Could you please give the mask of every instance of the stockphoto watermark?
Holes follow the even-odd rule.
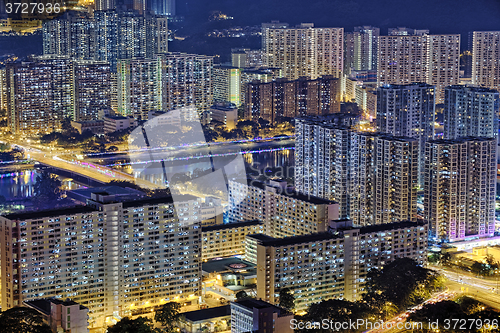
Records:
[[[482,329],[487,330],[497,330],[499,326],[499,319],[461,318],[463,319],[455,318],[456,319],[431,320],[422,322],[414,321],[382,321],[384,320],[373,321],[365,319],[361,319],[345,321],[336,321],[328,319],[324,319],[320,321],[302,321],[295,319],[290,320],[290,328],[302,330],[316,330],[321,329],[333,331],[350,331],[357,330],[361,331],[372,330],[388,330],[392,329],[403,330],[412,330],[417,331],[425,329],[428,330],[437,330],[441,329],[466,332],[474,329],[478,330]]]
[[[294,330],[316,330],[321,329],[334,331],[357,330],[365,331],[364,330],[392,329],[421,330],[425,327],[430,328],[434,327],[433,323],[429,322],[397,322],[378,320],[380,321],[373,321],[365,319],[361,319],[345,321],[337,321],[326,319],[321,320],[321,322],[317,321],[301,321],[293,318],[290,322],[290,328]]]

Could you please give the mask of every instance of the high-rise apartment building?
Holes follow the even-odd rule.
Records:
[[[133,59],[119,60],[117,65],[118,91],[118,113],[125,116],[132,116],[137,119],[148,120],[148,112],[162,110],[162,92],[161,63],[160,58],[154,58],[152,59]]]
[[[295,187],[298,192],[338,202],[340,218],[347,218],[349,214],[349,157],[351,153],[350,144],[350,127],[334,125],[328,117],[303,117],[295,120],[295,165],[294,169],[295,177]]]
[[[95,59],[95,52],[96,48],[95,39],[95,21],[90,18],[87,14],[76,14],[72,12],[68,15],[69,25],[69,54],[71,58],[83,60],[91,60]],[[52,23],[44,23],[49,25]]]
[[[156,15],[169,16],[175,16],[176,14],[176,5],[175,0],[153,0],[149,2],[146,2],[147,7],[146,8],[151,11],[155,13]]]
[[[42,26],[43,46],[43,55],[50,55],[69,56],[76,59],[85,60],[90,60],[95,58],[96,45],[95,24],[97,22],[86,13],[71,11],[56,19],[44,21]],[[96,15],[99,17],[100,13]]]
[[[290,325],[291,321],[294,317],[294,314],[284,309],[261,300],[251,299],[244,299],[231,303],[231,332],[236,333],[244,333],[248,332],[261,333],[271,332],[290,333],[294,331]]]
[[[44,57],[28,61],[6,65],[7,107],[8,123],[12,132],[17,134],[22,133],[28,134],[47,133],[60,129],[62,120],[66,117],[73,117],[74,97],[72,93],[73,84],[72,61],[64,57]]]
[[[352,227],[351,221],[333,221],[331,231],[293,237],[275,238],[264,235],[247,235],[246,252],[255,254],[245,259],[263,268],[257,270],[257,298],[276,304],[281,289],[289,288],[295,297],[295,311],[305,310],[312,304],[330,299],[343,298],[350,300],[358,300],[363,292],[367,272],[373,268],[379,269],[397,258],[408,257],[414,259],[420,264],[426,264],[428,228],[426,222],[413,222],[403,221],[395,223],[363,227]]]
[[[423,34],[402,34],[379,37],[378,52],[377,82],[379,86],[390,84],[403,85],[418,82],[423,82],[435,86],[437,103],[442,103],[444,99],[444,88],[449,85],[459,84],[460,40],[460,35],[431,35],[425,33]]]
[[[406,85],[386,85],[378,88],[377,93],[377,128],[379,132],[391,134],[395,136],[402,136],[415,138],[419,140],[419,184],[423,184],[423,167],[425,152],[425,142],[434,139],[435,101],[435,90],[433,86],[423,83],[415,83]]]
[[[255,119],[262,118],[272,123],[278,122],[285,118],[293,118],[298,116],[313,115],[323,115],[340,112],[340,81],[332,76],[324,76],[314,80],[305,78],[300,78],[296,80],[279,79],[269,82],[252,82],[247,84],[247,92],[245,100],[245,115],[247,119]]]
[[[283,77],[282,70],[278,68],[273,68],[262,67],[258,68],[243,68],[241,71],[241,76],[240,93],[241,91],[240,100],[242,104],[246,104],[246,96],[248,88],[248,84],[256,80],[265,83]]]
[[[429,34],[429,30],[423,29],[417,30],[419,29],[415,29],[403,27],[398,27],[396,28],[389,28],[388,31],[388,35],[391,36],[399,36],[416,35],[420,35]]]
[[[376,71],[377,67],[378,42],[378,38],[380,34],[380,29],[375,27],[367,26],[358,26],[360,27],[355,27],[353,32],[345,33],[345,61],[344,65],[345,69],[344,72],[348,73],[352,70],[359,71]]]
[[[241,222],[235,222],[218,225],[208,226],[202,226],[202,257],[203,261],[219,258],[228,257],[245,254],[245,235],[265,233],[265,224],[259,221],[245,221]]]
[[[472,84],[493,89],[500,91],[500,31],[474,31],[472,37]]]
[[[415,221],[416,217],[418,154],[418,140],[406,137],[395,137],[387,134],[355,132],[348,127],[335,124],[327,117],[305,117],[296,119],[295,160],[295,187],[298,192],[335,201],[339,204],[339,213],[341,218],[349,218],[357,225],[385,224],[404,220]]]
[[[201,226],[197,223],[188,223],[197,212],[191,208],[176,214],[171,198],[148,199],[143,201],[119,202],[105,193],[93,194],[87,205],[63,210],[19,213],[0,217],[0,233],[2,240],[1,265],[1,285],[2,309],[6,310],[16,306],[21,306],[22,302],[47,297],[69,298],[89,308],[90,328],[103,327],[104,323],[117,315],[128,316],[140,311],[146,311],[169,301],[194,301],[200,296],[201,273]]]
[[[237,48],[231,50],[231,54],[232,66],[240,68],[257,68],[264,67],[266,62],[265,60],[264,53],[261,49],[256,49],[254,50],[246,48]]]
[[[264,221],[266,233],[274,237],[286,237],[326,231],[328,226],[328,221],[338,219],[339,213],[338,209],[339,205],[332,201],[302,194],[286,186],[286,182],[271,181],[267,184],[256,180],[249,180],[249,184],[244,181],[229,180],[229,218],[234,221],[255,220]]]
[[[116,4],[115,0],[96,0],[95,3],[95,10],[98,11],[102,11],[111,10],[116,8]]]
[[[215,65],[212,70],[213,92],[213,96],[214,102],[226,102],[231,103],[237,106],[241,105],[240,95],[241,97],[241,69],[237,67],[228,66],[220,65]]]
[[[92,17],[78,12],[67,13],[61,18],[46,21],[43,25],[43,54],[50,55],[69,56],[76,59],[106,61],[110,63],[112,72],[116,72],[117,59],[130,59],[136,57],[152,58],[156,54],[166,53],[168,49],[168,19],[164,17],[159,17],[146,14],[142,15],[135,11],[118,11],[113,9],[96,11]]]
[[[430,35],[426,36],[426,51],[427,67],[425,80],[420,82],[425,82],[435,87],[436,103],[444,103],[444,90],[447,86],[459,84],[460,78],[460,37],[459,33],[454,35]]]
[[[70,21],[67,16],[70,14],[66,14],[58,19],[54,19],[45,21],[42,26],[43,46],[43,55],[62,55],[68,56],[71,48],[70,43]]]
[[[349,162],[350,166],[348,196],[349,194],[349,217],[355,225],[363,226],[390,223],[401,221],[416,221],[417,208],[418,160],[418,140],[406,137],[394,137],[390,135],[354,132],[351,136]]]
[[[262,29],[263,47],[266,59],[266,66],[271,67],[281,68],[285,77],[292,79],[297,79],[304,76],[314,79],[323,75],[332,75],[339,78],[343,68],[343,54],[344,44],[343,37],[344,33],[343,28],[314,28],[314,24],[307,24],[303,23],[295,28],[291,28],[274,24],[263,24]]]
[[[5,67],[0,67],[0,110],[7,110],[7,94],[6,69]]]
[[[444,138],[449,139],[455,139],[469,136],[494,138],[498,137],[498,115],[500,111],[500,101],[499,92],[495,90],[487,88],[469,86],[456,85],[445,88],[444,119]]]
[[[14,133],[34,134],[41,133],[47,133],[59,130],[64,118],[70,118],[77,121],[95,120],[99,118],[99,112],[110,109],[111,103],[111,75],[109,63],[96,61],[74,60],[61,56],[41,56],[32,58],[28,61],[10,64],[6,67],[5,72],[6,101],[9,125]]]
[[[212,79],[213,57],[209,56],[172,52],[161,56],[162,78],[162,89],[163,109],[167,111],[172,109],[194,105],[200,114],[208,110],[213,103],[213,84]]]
[[[73,66],[74,80],[73,82],[75,98],[74,113],[74,120],[81,121],[95,120],[99,119],[99,110],[109,110],[111,107],[111,71],[109,63],[96,61],[81,61],[75,61]]]
[[[116,67],[119,50],[119,20],[118,13],[114,10],[104,10],[94,12],[95,28],[95,40],[96,46],[95,55],[95,59],[101,61],[106,61],[110,63],[112,71],[116,73]]]
[[[493,236],[495,227],[496,164],[496,151],[497,141],[493,138],[468,137],[452,140],[435,140],[427,142],[426,147],[425,180],[425,198],[424,205],[425,219],[429,222],[431,235],[434,240],[440,242],[451,242],[472,238]]]

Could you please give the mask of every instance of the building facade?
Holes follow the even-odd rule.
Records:
[[[383,36],[379,36],[378,53],[377,82],[379,87],[389,84],[400,85],[404,85],[419,82],[423,82],[435,86],[437,103],[442,103],[444,99],[444,88],[449,85],[459,84],[460,46],[460,35],[436,35],[420,34],[410,35],[398,34],[400,35]]]
[[[162,88],[163,110],[167,111],[186,106],[195,106],[201,116],[202,111],[203,112],[208,110],[213,103],[213,86],[212,77],[213,57],[200,55],[180,53],[173,52],[161,56],[162,80]]]
[[[249,299],[246,299],[231,303],[231,332],[238,333],[254,332],[259,333],[279,332],[288,333],[293,333],[290,323],[294,317],[293,313],[289,312],[284,309],[261,300]]]
[[[99,119],[99,111],[104,110],[111,109],[111,69],[109,63],[96,61],[75,61],[73,69],[74,71],[74,91],[75,95],[74,118],[75,121],[89,121]]]
[[[355,225],[364,226],[391,223],[401,221],[416,221],[417,210],[418,156],[418,140],[406,137],[396,137],[384,134],[355,132],[351,135],[349,163],[350,167],[348,192],[349,196],[349,217]]]
[[[289,79],[297,79],[304,76],[314,79],[320,76],[327,75],[332,75],[338,78],[343,69],[343,55],[344,43],[343,38],[344,33],[343,28],[314,28],[313,24],[302,24],[292,29],[288,25],[278,24],[263,24],[262,29],[263,47],[264,55],[266,58],[266,66],[271,67],[281,68],[285,77]]]
[[[219,65],[215,65],[212,70],[213,92],[213,96],[214,102],[223,102],[232,103],[237,106],[241,105],[240,95],[241,97],[241,69],[237,67]]]
[[[280,290],[289,287],[295,298],[295,311],[305,310],[312,304],[330,299],[341,298],[356,300],[360,298],[363,292],[367,272],[373,268],[381,269],[384,265],[397,258],[408,257],[414,259],[420,264],[425,264],[427,260],[427,242],[428,230],[426,222],[401,222],[357,228],[348,221],[333,221],[331,232],[326,232],[278,239],[264,235],[247,235],[247,251],[256,253],[257,275],[257,297],[271,303],[278,302]]]
[[[500,91],[500,31],[474,31],[472,37],[472,84]]]
[[[378,43],[378,38],[380,34],[380,29],[372,26],[359,26],[354,28],[354,32],[345,33],[345,61],[344,66],[345,68],[344,73],[350,73],[351,69],[355,71],[376,71],[377,67]]]
[[[1,258],[2,262],[2,310],[20,306],[22,302],[47,297],[71,298],[89,309],[90,327],[103,327],[105,319],[114,315],[127,316],[137,311],[160,305],[165,302],[195,300],[200,294],[201,272],[201,226],[197,223],[178,222],[186,217],[190,221],[192,214],[196,215],[195,210],[176,214],[171,198],[140,200],[122,203],[115,201],[105,193],[97,193],[83,206],[64,210],[20,213],[0,217],[2,244]]]
[[[248,185],[245,180],[239,181],[229,180],[229,218],[235,221],[259,220],[264,222],[266,233],[274,237],[285,237],[326,231],[330,220],[338,219],[340,206],[332,201],[298,193],[282,183],[271,181],[267,184],[254,180],[250,180]]]
[[[431,235],[434,240],[440,242],[451,242],[472,238],[493,236],[495,220],[496,170],[496,138],[487,138],[467,137],[453,140],[439,140],[429,141],[426,145],[425,186],[425,199],[424,204],[425,218],[429,222]]]
[[[308,115],[323,115],[340,112],[340,81],[332,76],[325,76],[314,80],[303,78],[295,80],[279,79],[269,82],[252,82],[247,84],[247,92],[245,100],[245,118],[251,120],[256,120],[261,118],[273,123],[279,122],[284,118],[291,118]]]
[[[434,139],[435,105],[435,90],[433,86],[423,83],[415,83],[406,85],[388,85],[378,88],[377,93],[377,113],[376,122],[378,131],[384,133],[388,133],[395,136],[402,136],[415,138],[419,140],[419,184],[422,184],[423,167],[425,155],[425,142]]]
[[[167,53],[168,49],[168,19],[164,17],[145,14],[130,10],[117,10],[111,8],[95,11],[93,16],[77,12],[67,13],[60,18],[44,21],[42,30],[43,42],[43,55],[69,56],[73,59],[106,61],[110,63],[112,72],[116,72],[118,59],[130,59],[136,57],[150,58],[157,54]]]
[[[151,59],[132,59],[118,60],[117,70],[118,113],[124,116],[131,116],[137,119],[148,120],[148,112],[162,110],[162,88],[161,63],[159,58]]]
[[[295,187],[298,192],[334,201],[339,204],[339,213],[341,218],[349,218],[358,226],[389,223],[405,220],[416,221],[416,191],[418,176],[418,140],[407,137],[398,137],[380,133],[357,132],[347,127],[333,124],[328,117],[304,117],[296,119],[295,158]]]
[[[66,57],[51,57],[42,59],[10,64],[6,68],[7,104],[8,123],[13,133],[18,134],[22,133],[29,134],[48,133],[59,130],[64,117],[73,117],[74,96],[72,92],[73,78],[72,67],[72,61]]]
[[[351,154],[350,141],[351,132],[348,127],[331,124],[330,119],[326,117],[319,118],[313,117],[296,118],[295,125],[295,165],[294,169],[295,177],[294,185],[298,192],[334,201],[339,204],[340,218],[347,218],[349,214],[349,176],[350,172],[349,155]]]
[[[489,137],[494,138],[498,137],[498,115],[500,111],[500,103],[499,92],[495,90],[487,88],[468,86],[457,85],[446,87],[445,92],[444,119],[444,138],[449,139],[456,139],[469,136],[478,137]]]
[[[202,259],[205,261],[216,258],[231,257],[229,256],[241,255],[245,253],[245,235],[265,233],[265,224],[259,221],[246,221],[244,222],[237,222],[211,226],[202,226]]]

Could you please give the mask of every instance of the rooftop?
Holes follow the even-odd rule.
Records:
[[[58,209],[45,210],[29,212],[25,212],[9,214],[5,215],[4,217],[10,220],[20,220],[39,219],[51,217],[55,217],[67,215],[71,215],[83,213],[89,213],[95,211],[95,208],[90,207],[86,206],[74,206],[74,207]]]
[[[276,238],[272,237],[262,234],[257,234],[249,235],[247,236],[257,240],[260,245],[277,247],[286,246],[297,244],[310,243],[341,238],[341,235],[337,235],[327,232],[320,232],[322,233],[317,233],[305,235],[289,237],[281,238]]]
[[[249,309],[254,309],[252,308],[261,309],[274,308],[277,312],[281,313],[285,313],[288,312],[284,309],[267,302],[261,300],[253,299],[244,299],[233,303],[234,305],[238,305]]]
[[[377,232],[384,231],[388,231],[397,229],[401,229],[415,227],[424,226],[427,224],[422,220],[420,220],[416,222],[408,221],[404,221],[392,223],[382,224],[376,225],[366,226],[359,228],[360,230],[360,234],[372,233]]]
[[[223,224],[210,226],[202,227],[202,232],[208,232],[218,230],[225,230],[234,228],[250,226],[257,225],[264,225],[261,221],[257,220],[253,220],[251,221],[234,222]]]
[[[61,305],[66,306],[70,306],[79,305],[79,309],[82,310],[88,309],[88,308],[80,304],[69,299],[65,300],[63,300],[55,298],[47,298],[45,299],[41,299],[29,301],[25,301],[24,303],[28,306],[35,309],[40,312],[46,315],[50,315],[51,311],[51,304]]]
[[[129,118],[122,116],[112,116],[109,115],[104,117],[105,119],[106,121],[106,119],[119,120],[125,120]]]
[[[229,257],[231,258],[219,259],[214,259],[204,263],[202,263],[202,269],[204,272],[211,273],[240,270],[243,269],[247,270],[255,268],[255,265],[247,261],[240,259],[236,257]],[[235,267],[230,267],[230,265],[235,265]]]
[[[107,193],[110,195],[114,195],[118,197],[126,197],[127,199],[140,198],[144,197],[146,195],[144,192],[134,189],[126,187],[122,187],[114,185],[105,186],[90,188],[85,188],[74,190],[68,191],[67,194],[70,197],[77,200],[85,202],[87,199],[91,199],[91,193]]]
[[[251,178],[247,180],[247,185],[259,188],[262,190],[266,190],[266,187],[269,187],[277,189],[279,194],[297,199],[298,200],[320,205],[334,204],[336,202],[325,199],[309,195],[303,194],[296,191],[293,187],[288,187],[285,189],[278,187],[273,186],[257,180]]]
[[[495,138],[480,137],[461,137],[463,138],[451,139],[430,140],[426,143],[445,145],[449,145],[454,144],[463,143],[471,141],[483,141],[481,142],[489,141],[493,141],[497,142]]]
[[[182,316],[187,320],[194,322],[209,320],[215,318],[223,317],[231,315],[231,309],[229,303],[228,305],[217,307],[199,310],[187,312],[182,313]]]

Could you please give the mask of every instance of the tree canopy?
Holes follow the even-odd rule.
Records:
[[[136,319],[125,318],[121,319],[117,324],[113,326],[108,328],[107,332],[110,333],[159,333],[158,329],[155,329],[153,325],[152,320],[144,317],[140,317]]]
[[[370,270],[367,275],[366,284],[366,294],[362,297],[365,301],[375,307],[381,307],[377,302],[390,302],[396,306],[399,311],[413,305],[418,304],[429,297],[434,292],[440,290],[443,286],[444,282],[438,273],[432,270],[419,266],[413,259],[407,258],[400,258],[386,265],[382,270],[374,269]]]
[[[289,288],[284,288],[280,290],[279,297],[279,305],[285,309],[290,311],[294,309],[295,305],[295,299]]]
[[[236,296],[237,300],[244,299],[249,297],[247,293],[243,290],[242,290],[238,292],[237,292],[235,296]]]
[[[62,191],[61,189],[62,183],[57,176],[46,171],[42,171],[41,174],[36,177],[36,182],[34,186],[34,194],[33,201],[36,202],[39,207],[41,207],[57,200],[61,197]]]
[[[163,331],[167,333],[172,333],[176,331],[176,321],[179,319],[181,306],[178,302],[169,302],[164,304],[160,309],[156,311],[154,319],[158,322],[163,326]]]
[[[332,299],[313,304],[308,308],[307,313],[301,320],[307,322],[314,322],[321,323],[325,320],[336,322],[349,322],[349,320],[355,322],[359,319],[365,319],[371,316],[371,310],[367,304],[362,302],[352,302],[345,300]],[[303,330],[303,332],[331,332],[331,330],[320,327],[321,328],[313,329],[308,328]],[[344,330],[343,328],[342,332],[352,332],[349,330]]]
[[[455,301],[447,300],[432,304],[426,304],[419,310],[413,313],[408,317],[408,321],[421,322],[425,323],[439,321],[439,332],[454,332],[461,331],[459,328],[464,320],[467,322],[465,331],[470,332],[482,332],[487,319],[491,324],[493,319],[498,320],[500,313],[469,297],[464,296]],[[424,324],[424,332],[428,332],[433,331]],[[475,325],[480,322],[482,325]],[[447,321],[450,324],[446,325]]]
[[[44,323],[42,315],[35,310],[27,307],[15,307],[0,313],[0,326],[2,330],[2,333],[50,333],[52,332],[49,326]]]

